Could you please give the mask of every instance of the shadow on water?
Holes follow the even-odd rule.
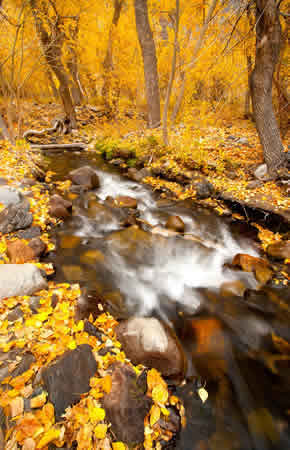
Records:
[[[157,317],[174,325],[188,359],[187,384],[176,388],[186,407],[187,424],[174,448],[184,450],[285,450],[290,448],[289,418],[290,404],[290,345],[289,290],[273,288],[259,289],[252,274],[232,270],[226,266],[237,253],[258,254],[251,230],[244,233],[231,228],[213,214],[186,203],[177,205],[169,201],[161,201],[145,187],[123,178],[103,163],[100,159],[83,154],[62,153],[46,157],[47,169],[56,172],[52,180],[65,180],[70,170],[86,165],[92,166],[99,174],[101,186],[94,192],[73,192],[73,216],[55,230],[56,251],[47,256],[56,266],[56,279],[78,282],[102,302],[119,319],[137,314]],[[115,197],[119,195],[134,197],[138,202],[138,219],[142,226],[123,227],[129,211],[110,207],[106,201],[107,196]],[[185,236],[168,235],[163,225],[171,214],[180,216],[186,225]],[[208,400],[203,404],[197,392],[204,383],[209,394]],[[225,283],[236,286],[237,290],[225,293]],[[279,335],[283,340],[273,343],[273,335]]]

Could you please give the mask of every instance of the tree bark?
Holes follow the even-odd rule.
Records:
[[[175,32],[174,45],[172,61],[172,65],[169,82],[168,84],[163,114],[163,137],[164,145],[169,146],[168,133],[168,129],[167,122],[170,99],[171,94],[175,76],[176,69],[176,65],[178,46],[179,18],[180,20],[180,1],[176,0],[175,24],[175,27],[174,34]]]
[[[281,44],[281,28],[276,0],[255,0],[256,4],[256,55],[255,66],[251,76],[250,84],[254,116],[256,126],[264,153],[264,157],[268,170],[268,174],[272,177],[277,175],[277,170],[284,166],[286,161],[279,129],[276,119],[273,106],[272,92],[273,76],[278,62]]]
[[[148,124],[150,128],[155,128],[159,126],[161,121],[160,112],[160,103],[159,80],[157,66],[157,61],[155,45],[152,32],[149,21],[148,12],[147,0],[134,0],[136,25],[139,42],[142,52],[144,69],[145,87],[148,111]]]
[[[79,18],[78,16],[73,19],[75,23],[70,26],[70,35],[68,41],[73,43],[68,45],[69,56],[67,63],[67,68],[69,69],[72,81],[71,84],[71,95],[73,99],[74,104],[80,106],[84,98],[84,95],[79,76],[78,61],[76,50],[76,46],[78,38],[79,24]]]
[[[47,32],[42,19],[43,15],[40,15],[40,5],[37,5],[37,0],[29,0],[31,9],[34,17],[37,33],[39,37],[45,58],[48,65],[54,73],[59,82],[59,94],[62,102],[65,115],[69,121],[72,128],[76,128],[77,126],[76,115],[69,87],[69,81],[64,67],[61,61],[63,34],[60,28],[59,17],[56,18],[54,23],[50,22],[49,24],[52,28],[50,34]]]
[[[4,120],[4,119],[0,113],[0,132],[4,138],[5,139],[6,139],[12,144],[16,143],[15,142],[13,136],[11,136],[11,135]]]
[[[247,119],[252,119],[251,106],[251,101],[250,84],[250,80],[252,69],[252,59],[251,55],[247,55],[246,58],[247,58],[247,62],[248,80],[248,88],[246,92],[245,99],[245,106],[244,117]]]
[[[192,58],[190,63],[187,68],[187,70],[193,68],[196,62],[198,54],[202,46],[206,32],[217,4],[219,0],[212,0],[211,4],[210,4],[206,18],[204,19],[204,23],[199,36],[198,40],[194,49]],[[172,114],[171,118],[172,122],[174,122],[180,110],[183,100],[185,91],[186,83],[186,72],[185,70],[181,73],[180,77],[182,81],[180,91],[175,104]]]
[[[114,0],[114,12],[112,22],[109,33],[109,37],[108,42],[106,54],[103,64],[104,72],[104,82],[102,90],[102,94],[104,102],[106,109],[111,110],[112,106],[116,106],[117,99],[111,99],[112,95],[116,94],[116,98],[119,95],[118,88],[116,92],[112,92],[112,77],[114,68],[113,59],[113,38],[114,30],[117,26],[119,21],[123,4],[123,0]]]

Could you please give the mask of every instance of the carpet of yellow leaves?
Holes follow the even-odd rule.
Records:
[[[92,316],[88,319],[103,333],[103,339],[99,340],[84,331],[84,321],[75,321],[75,309],[77,300],[80,295],[80,285],[56,284],[51,281],[47,289],[36,293],[40,298],[40,305],[36,314],[31,309],[30,296],[6,298],[0,302],[0,352],[5,353],[15,349],[20,351],[20,357],[9,365],[9,374],[15,369],[21,360],[21,355],[29,351],[35,357],[35,361],[26,372],[14,378],[7,376],[0,385],[0,405],[10,419],[5,438],[7,449],[13,449],[19,446],[24,450],[47,449],[49,444],[55,444],[58,448],[76,441],[79,449],[118,450],[125,450],[129,448],[124,442],[115,442],[101,400],[104,394],[110,392],[112,383],[108,369],[111,364],[118,361],[128,364],[139,374],[143,368],[131,365],[116,339],[114,329],[118,322],[108,313],[101,313],[94,322]],[[73,350],[80,344],[90,344],[98,366],[98,371],[90,382],[90,391],[83,395],[79,403],[67,409],[62,421],[55,424],[54,405],[48,401],[45,391],[30,400],[30,411],[24,410],[25,399],[29,399],[34,390],[33,383],[36,377],[40,377],[41,369],[69,350]],[[148,394],[152,399],[153,405],[145,421],[144,445],[146,449],[161,449],[160,439],[168,441],[172,438],[172,433],[161,429],[158,423],[160,417],[166,418],[170,413],[167,406],[174,405],[179,410],[184,425],[184,408],[177,397],[170,396],[166,383],[157,371],[152,370],[148,372]],[[7,179],[10,185],[19,185],[24,177],[29,177],[37,159],[26,146],[13,148],[2,144],[0,155],[0,177]],[[33,194],[29,199],[34,219],[33,224],[41,227],[42,231],[41,239],[47,244],[50,251],[54,248],[49,239],[49,227],[57,222],[49,216],[49,195],[43,192],[37,183],[30,188]],[[0,253],[3,263],[9,263],[6,253],[8,236],[0,236]],[[8,320],[9,312],[17,306],[21,308],[23,316],[14,322]],[[51,264],[34,263],[45,271],[49,274],[54,272]],[[101,357],[99,351],[109,343],[112,351]],[[65,191],[68,187],[68,183],[64,183],[57,186]],[[52,302],[56,296],[58,300],[56,306]],[[9,235],[9,240],[14,240],[13,235]],[[11,388],[7,389],[8,382]]]

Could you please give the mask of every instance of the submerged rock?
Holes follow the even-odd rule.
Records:
[[[185,225],[182,219],[178,216],[169,216],[169,217],[165,225],[166,228],[177,232],[183,233],[185,230]]]
[[[55,414],[56,420],[60,420],[62,415],[67,407],[76,403],[81,399],[81,395],[89,391],[90,389],[89,379],[94,376],[97,370],[97,364],[90,346],[86,344],[82,344],[75,349],[76,350],[66,352],[58,361],[42,371],[42,377],[46,391],[47,391],[49,400],[53,403],[55,410]]]
[[[71,215],[72,207],[72,203],[69,201],[64,199],[60,196],[56,194],[50,198],[50,207],[49,214],[53,217],[57,218],[64,219],[70,216]]]
[[[31,264],[4,264],[0,266],[0,299],[16,296],[30,295],[39,290],[47,288],[47,281],[43,277],[41,271],[35,266]]]
[[[73,183],[74,184],[83,186],[88,189],[94,189],[99,187],[100,183],[99,178],[96,172],[89,166],[85,166],[74,170],[69,173],[69,177]]]
[[[138,205],[137,200],[134,198],[127,196],[119,196],[115,198],[109,197],[106,198],[105,203],[109,206],[113,208],[127,208],[136,209]]]
[[[33,220],[33,216],[30,212],[30,204],[26,201],[21,202],[23,203],[11,204],[0,213],[0,232],[4,234],[8,233],[22,229],[28,228],[32,224]]]
[[[132,444],[141,444],[144,440],[144,420],[151,406],[151,401],[146,395],[146,390],[139,386],[137,376],[132,368],[125,365],[118,364],[113,367],[112,376],[112,388],[110,393],[104,395],[103,401],[107,416],[112,425],[112,431],[118,440],[125,442],[129,445]]]
[[[116,329],[117,338],[121,343],[125,352],[127,357],[135,364],[143,364],[148,367],[158,369],[165,377],[183,377],[185,370],[185,358],[180,344],[173,331],[166,326],[156,318],[143,318],[134,317],[119,324]]]

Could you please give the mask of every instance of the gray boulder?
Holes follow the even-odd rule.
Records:
[[[10,186],[0,186],[0,203],[1,203],[6,206],[13,204],[13,205],[21,202],[23,198],[23,197],[20,192],[19,192],[14,188]]]
[[[0,299],[8,297],[17,296],[30,295],[39,290],[43,289],[47,287],[47,282],[43,277],[41,271],[37,267],[32,264],[4,264],[0,266]]]
[[[4,209],[0,214],[0,232],[4,234],[27,228],[32,224],[33,220],[33,216],[30,212],[30,204],[26,201],[21,202],[23,203],[11,204]]]

